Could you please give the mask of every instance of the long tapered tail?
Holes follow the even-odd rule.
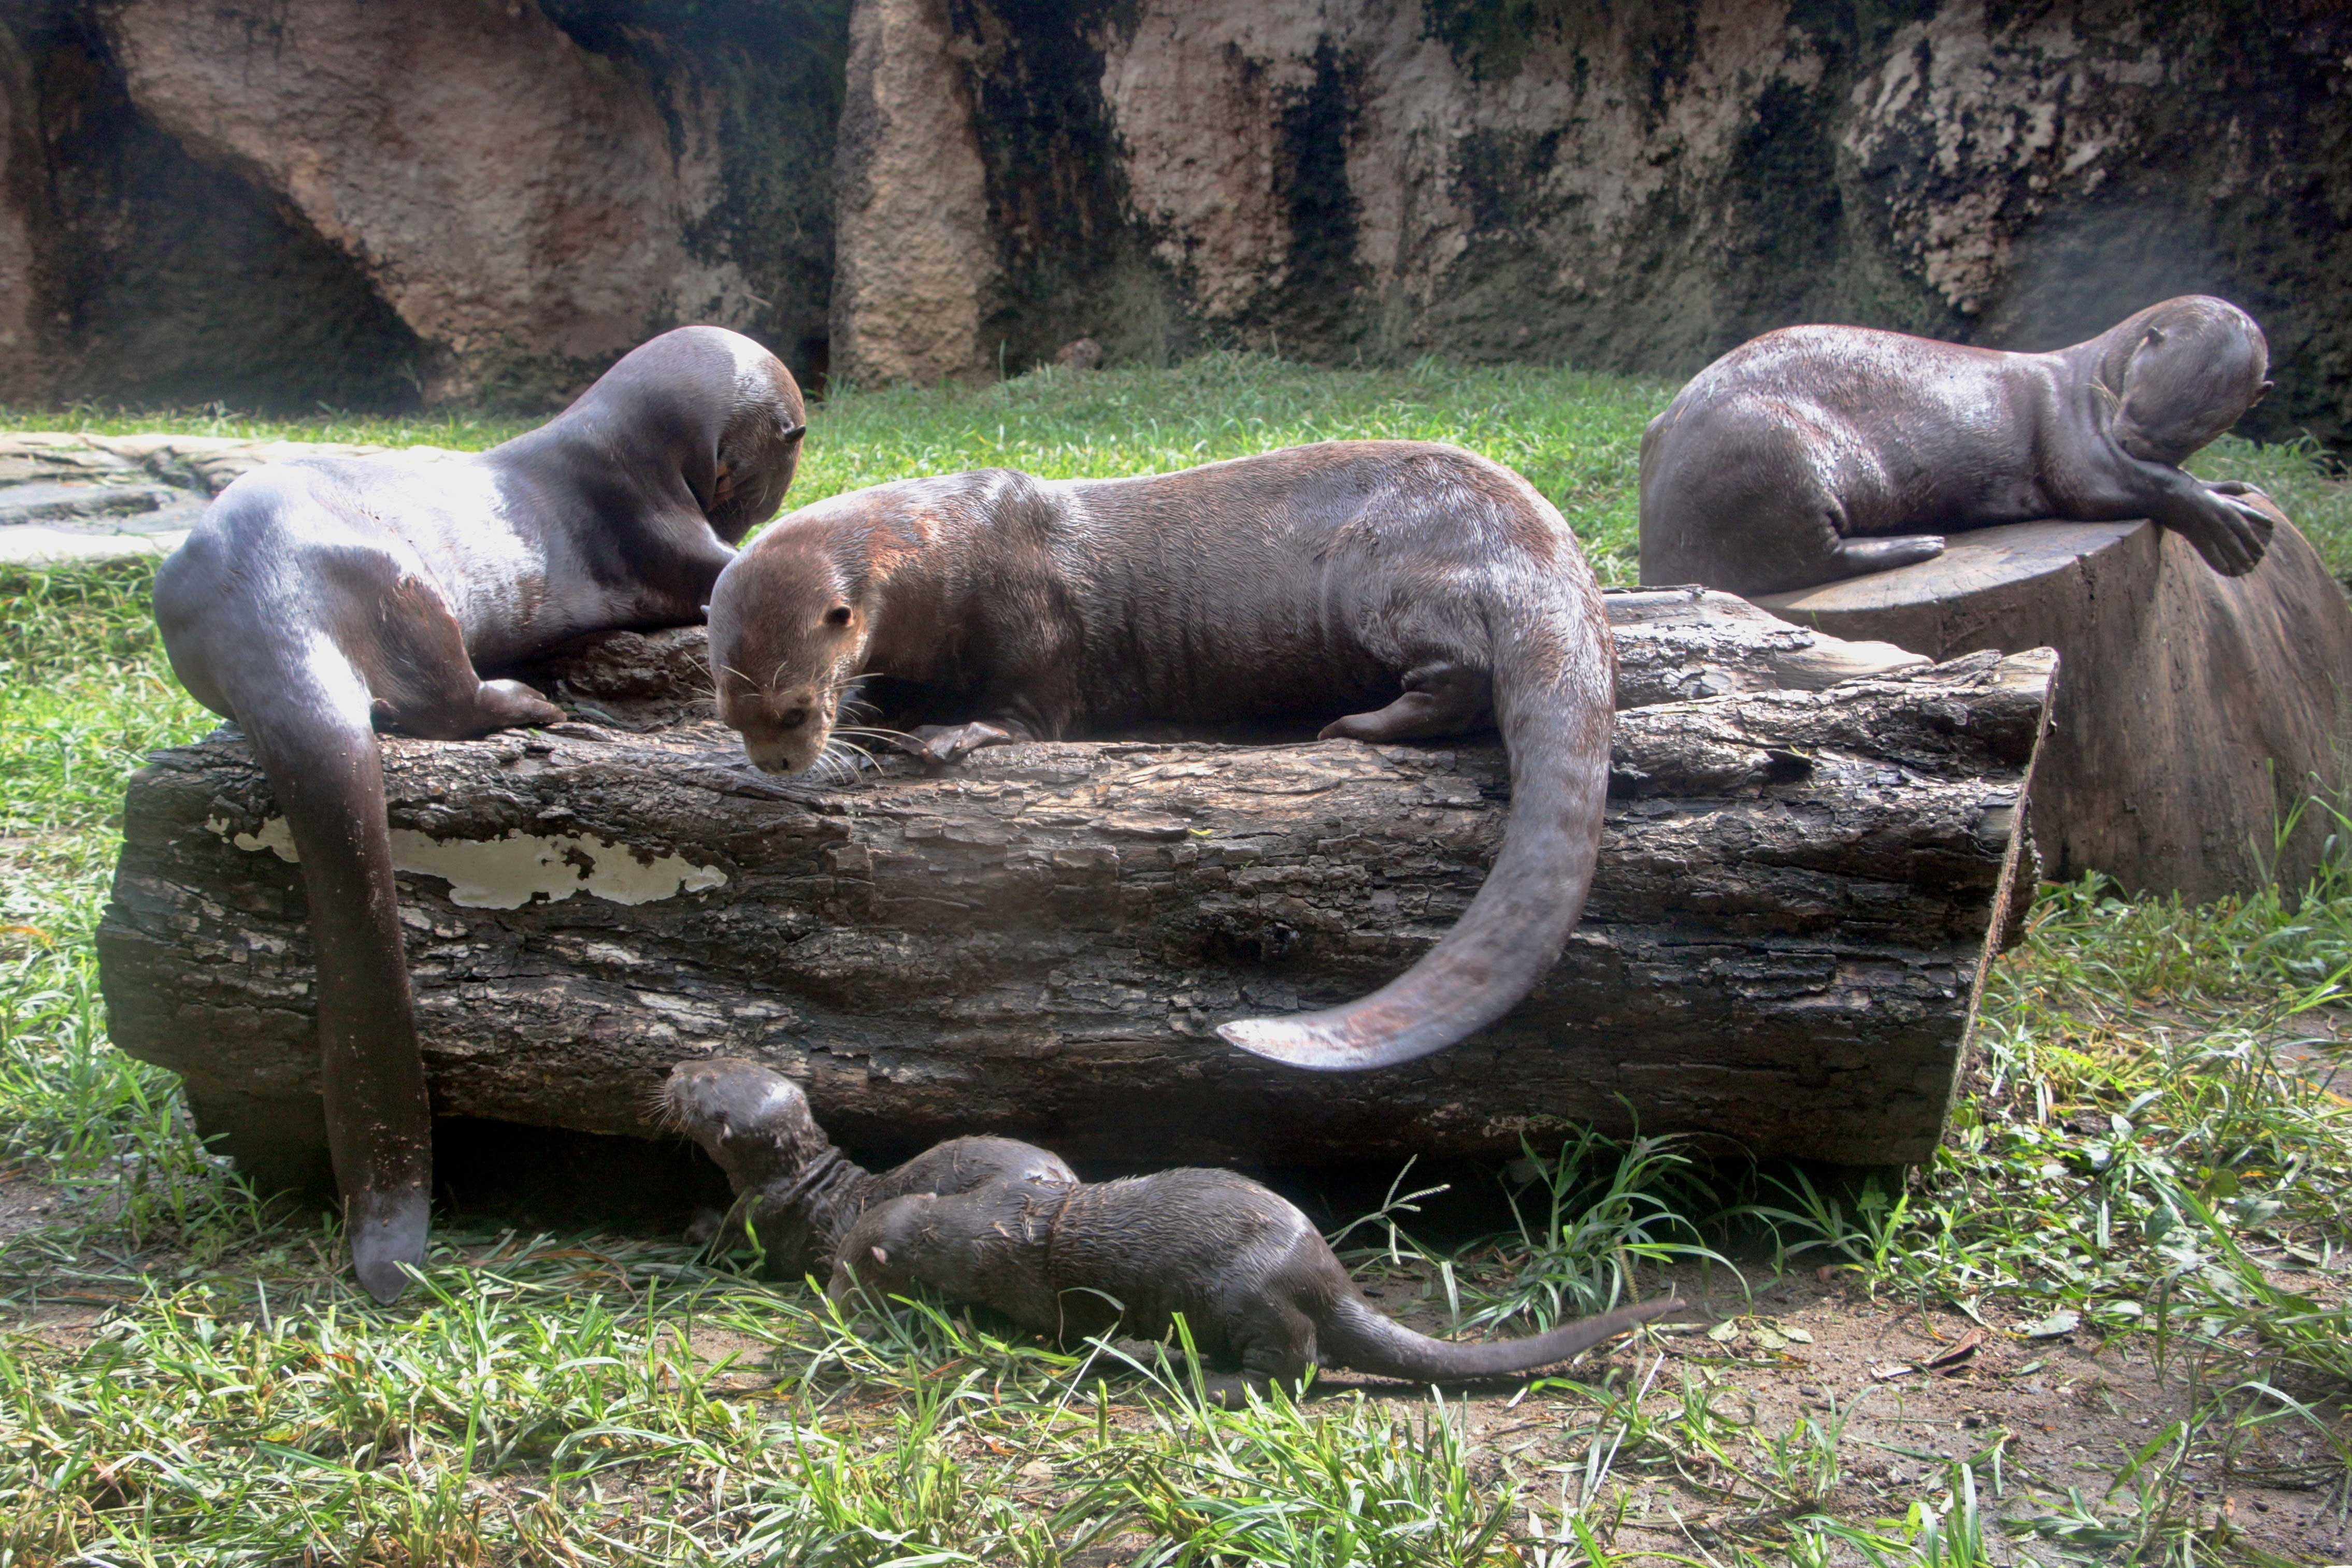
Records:
[[[304,876],[316,962],[324,1109],[333,1168],[343,1200],[355,1272],[371,1296],[388,1303],[410,1282],[399,1265],[424,1263],[429,1222],[431,1135],[429,1103],[401,939],[380,755],[362,685],[331,676],[304,689],[299,676],[236,709],[290,829]]]
[[[1613,700],[1613,650],[1596,595],[1591,607],[1590,637],[1565,635],[1549,625],[1496,648],[1494,704],[1509,758],[1512,797],[1502,843],[1486,881],[1454,928],[1403,975],[1369,996],[1337,1008],[1286,1017],[1240,1019],[1220,1026],[1224,1040],[1256,1054],[1309,1070],[1358,1071],[1404,1062],[1444,1050],[1496,1019],[1524,998],[1557,961],[1584,907],[1597,859],[1605,803]]]
[[[1332,1364],[1375,1375],[1420,1382],[1444,1382],[1517,1374],[1559,1363],[1651,1319],[1682,1309],[1684,1301],[1669,1297],[1630,1305],[1559,1326],[1541,1334],[1513,1340],[1465,1343],[1432,1339],[1392,1322],[1352,1292],[1336,1301],[1329,1319],[1318,1328],[1318,1350]]]

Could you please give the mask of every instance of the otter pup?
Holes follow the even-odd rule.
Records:
[[[881,1175],[871,1174],[842,1155],[814,1119],[804,1092],[788,1077],[754,1061],[719,1058],[677,1063],[660,1092],[658,1113],[663,1123],[686,1133],[723,1168],[738,1198],[724,1225],[736,1229],[748,1223],[766,1254],[770,1271],[798,1279],[825,1265],[836,1250],[841,1236],[868,1205],[909,1194],[958,1193],[992,1181],[1057,1189],[1078,1180],[1060,1157],[1029,1144],[985,1135],[949,1140]]]
[[[1433,443],[1329,442],[1159,476],[1104,481],[1044,481],[1004,469],[898,482],[840,496],[780,519],[719,576],[709,613],[719,713],[763,770],[800,772],[823,757],[845,691],[871,675],[890,716],[939,764],[1010,739],[1048,740],[1144,721],[1209,725],[1326,718],[1319,736],[1380,744],[1499,728],[1510,759],[1511,812],[1489,876],[1455,925],[1406,972],[1370,996],[1322,1012],[1227,1021],[1219,1032],[1244,1050],[1307,1068],[1361,1071],[1447,1049],[1510,1009],[1553,967],[1581,913],[1596,862],[1607,789],[1615,651],[1593,575],[1559,513],[1521,476],[1468,452]]]
[[[2186,537],[2216,573],[2248,573],[2264,555],[2274,525],[2242,483],[2201,483],[2179,465],[2232,425],[2269,390],[2266,340],[2250,316],[2221,298],[2186,295],[2147,308],[2091,340],[2047,353],[2002,352],[1856,327],[1805,326],[1769,332],[1732,350],[1697,374],[1645,431],[1640,459],[1640,570],[1646,583],[1696,582],[1748,596],[1796,590],[1926,560],[1943,553],[1945,532],[2039,519],[2096,521],[2147,517]]]
[[[992,1307],[1027,1329],[1071,1342],[1111,1332],[1156,1340],[1181,1312],[1202,1359],[1240,1368],[1208,1378],[1210,1398],[1229,1406],[1276,1382],[1292,1388],[1311,1362],[1414,1382],[1456,1381],[1524,1372],[1559,1362],[1684,1303],[1672,1298],[1633,1304],[1519,1340],[1470,1344],[1433,1340],[1392,1322],[1364,1300],[1324,1239],[1297,1207],[1260,1185],[1223,1170],[1181,1169],[1096,1185],[992,1182],[960,1194],[903,1197],[869,1207],[839,1243],[827,1294],[839,1304],[862,1288],[874,1301],[921,1284],[952,1300]]]

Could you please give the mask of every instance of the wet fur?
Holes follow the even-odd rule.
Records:
[[[871,1206],[840,1241],[828,1291],[845,1305],[862,1289],[874,1303],[922,1288],[958,1301],[991,1307],[1025,1328],[1069,1343],[1112,1333],[1159,1340],[1181,1313],[1204,1364],[1224,1369],[1207,1380],[1210,1397],[1230,1405],[1275,1383],[1293,1388],[1311,1363],[1426,1384],[1513,1375],[1563,1361],[1645,1320],[1681,1307],[1672,1299],[1639,1303],[1516,1341],[1461,1344],[1428,1338],[1393,1322],[1364,1299],[1323,1238],[1294,1206],[1257,1184],[1223,1170],[1182,1169],[1107,1183],[1060,1187],[994,1183],[955,1197],[906,1197]]]
[[[1077,1180],[1061,1158],[1036,1146],[1004,1138],[976,1136],[946,1141],[886,1173],[870,1173],[842,1157],[812,1114],[803,1091],[790,1079],[759,1063],[735,1059],[709,1059],[677,1064],[660,1092],[656,1112],[662,1124],[691,1137],[724,1169],[738,1200],[724,1224],[737,1233],[747,1224],[758,1239],[770,1273],[793,1280],[829,1269],[842,1235],[867,1206],[910,1194],[956,1194],[992,1182],[1062,1187]]]
[[[2216,572],[2240,576],[2258,564],[2274,526],[2238,483],[2204,484],[2179,465],[2230,427],[2268,390],[2266,340],[2246,314],[2219,298],[2188,295],[2143,309],[2096,338],[2051,353],[2008,353],[1854,327],[1801,327],[1768,333],[1725,355],[1694,379],[1648,427],[1641,448],[1641,578],[1653,584],[1696,582],[1745,595],[1786,591],[1935,558],[1948,532],[2042,518],[2093,522],[2147,517],[2188,538]]]
[[[1559,514],[1517,474],[1455,447],[1417,443],[1339,441],[1145,478],[1047,482],[1003,469],[901,482],[845,495],[782,517],[719,577],[709,616],[719,711],[762,768],[798,772],[824,755],[844,696],[862,676],[898,698],[892,718],[934,762],[1003,740],[1052,739],[1147,721],[1200,724],[1327,717],[1322,737],[1393,742],[1499,728],[1511,758],[1512,811],[1491,874],[1458,925],[1407,973],[1369,998],[1319,1013],[1226,1023],[1224,1037],[1261,1054],[1307,1067],[1356,1070],[1408,1061],[1453,1044],[1509,1009],[1552,967],[1580,914],[1599,847],[1613,700],[1614,653],[1594,578]]]
[[[479,676],[592,631],[693,623],[740,537],[780,505],[797,463],[803,412],[789,371],[749,340],[712,327],[668,332],[630,353],[551,423],[477,456],[401,454],[271,464],[229,485],[157,576],[154,610],[175,673],[198,701],[243,727],[299,852],[318,967],[321,1081],[329,1142],[359,1279],[379,1301],[394,1300],[425,1256],[430,1186],[430,1112],[401,943],[376,728],[446,739],[562,719],[562,714],[520,683]]]

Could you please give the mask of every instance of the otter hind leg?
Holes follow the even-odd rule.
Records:
[[[1318,734],[1318,739],[1345,738],[1378,743],[1465,733],[1492,721],[1492,681],[1488,672],[1451,663],[1419,666],[1405,674],[1403,694],[1377,711],[1346,716],[1326,726]]]
[[[507,679],[482,681],[477,674],[457,621],[439,597],[413,578],[396,580],[391,597],[399,611],[383,622],[375,647],[362,651],[376,723],[424,739],[471,739],[500,729],[560,723],[566,716],[562,710],[522,682]]]
[[[1293,1307],[1245,1307],[1251,1320],[1232,1328],[1232,1347],[1239,1353],[1239,1373],[1202,1374],[1202,1391],[1209,1404],[1226,1409],[1243,1408],[1250,1393],[1264,1398],[1275,1385],[1295,1397],[1317,1353],[1313,1321]]]
[[[1835,570],[1829,580],[1866,575],[1904,567],[1937,558],[1946,551],[1946,539],[1937,534],[1840,539],[1831,551],[1831,559]]]

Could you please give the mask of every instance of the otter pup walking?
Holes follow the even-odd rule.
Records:
[[[1227,1406],[1274,1383],[1294,1386],[1311,1363],[1426,1384],[1503,1375],[1555,1364],[1684,1303],[1668,1298],[1627,1306],[1517,1341],[1462,1344],[1432,1339],[1398,1325],[1365,1301],[1324,1239],[1295,1207],[1258,1184],[1219,1169],[1181,1169],[1097,1185],[1045,1186],[995,1182],[956,1196],[908,1196],[869,1207],[841,1240],[827,1293],[838,1304],[862,1287],[875,1301],[919,1285],[954,1300],[991,1307],[1028,1329],[1072,1342],[1112,1332],[1157,1340],[1181,1312],[1202,1360],[1240,1368],[1208,1378],[1210,1397]]]
[[[1646,430],[1640,456],[1641,574],[1647,583],[1694,582],[1746,595],[1790,591],[1926,560],[1943,553],[1945,532],[2044,518],[2088,522],[2147,517],[2185,536],[2217,573],[2242,576],[2261,560],[2274,526],[2239,483],[2201,483],[2178,466],[2230,427],[2268,390],[2266,340],[2250,316],[2220,298],[2187,295],[2143,309],[2095,339],[2049,353],[2006,353],[1857,327],[1807,326],[1769,332],[1726,354],[1694,378]]]
[[[870,671],[910,700],[898,716],[940,762],[1006,739],[1046,739],[1143,720],[1203,724],[1332,715],[1321,736],[1386,743],[1499,727],[1511,761],[1512,811],[1490,875],[1457,925],[1405,974],[1366,998],[1318,1013],[1225,1023],[1223,1037],[1256,1053],[1310,1068],[1353,1070],[1405,1061],[1448,1047],[1509,1009],[1551,968],[1582,910],[1599,850],[1613,704],[1614,651],[1594,577],[1559,512],[1518,475],[1451,445],[1336,441],[1151,477],[1047,482],[1003,469],[889,484],[837,497],[780,519],[719,576],[709,613],[719,711],[761,768],[797,772],[823,755],[845,690]]]
[[[446,740],[562,719],[562,713],[518,681],[480,678],[586,632],[693,623],[736,540],[778,507],[795,470],[803,427],[801,396],[787,369],[751,340],[715,327],[668,331],[623,358],[564,413],[543,427],[474,456],[404,453],[273,463],[230,484],[155,578],[154,611],[173,671],[196,700],[242,727],[299,851],[316,956],[322,1092],[327,1134],[356,1273],[378,1301],[395,1299],[425,1253],[430,1184],[430,1111],[401,937],[376,727]]]
[[[990,1182],[1062,1188],[1078,1180],[1061,1158],[1037,1146],[1004,1138],[971,1135],[944,1142],[885,1174],[869,1173],[843,1156],[813,1117],[804,1092],[792,1080],[755,1061],[719,1058],[677,1063],[662,1088],[660,1120],[691,1136],[725,1171],[738,1199],[725,1224],[734,1228],[749,1224],[764,1251],[770,1271],[794,1280],[829,1266],[843,1235],[867,1206],[909,1194],[960,1193]]]

